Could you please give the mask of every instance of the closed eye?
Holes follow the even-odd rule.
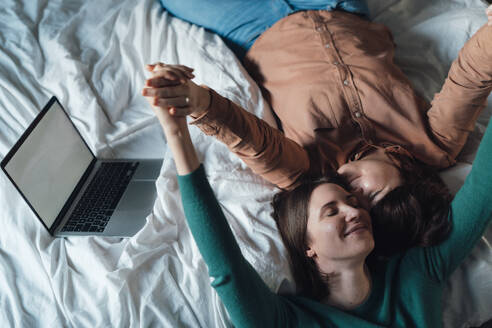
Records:
[[[338,214],[338,210],[334,209],[330,209],[332,210],[329,210],[325,212],[325,216],[333,216],[337,214]]]
[[[338,210],[336,206],[336,202],[333,201],[328,203],[324,204],[320,212],[320,217],[330,216],[334,216],[335,215],[338,213]]]
[[[352,194],[349,194],[346,199],[348,204],[351,206],[356,208],[359,207],[359,202],[356,196]]]
[[[379,191],[371,193],[369,197],[370,201],[373,202],[376,197],[381,191],[380,189]]]

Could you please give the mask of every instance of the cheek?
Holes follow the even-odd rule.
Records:
[[[335,242],[339,239],[340,232],[343,231],[343,225],[339,222],[320,222],[320,223],[312,234],[311,233],[313,243],[318,244],[331,244]],[[329,220],[328,218],[324,220]]]
[[[367,190],[374,190],[379,189],[386,185],[389,182],[390,178],[386,171],[377,170],[373,170],[371,171],[367,171],[361,179],[361,185]]]
[[[376,179],[378,178],[373,176],[375,175],[369,174],[365,174],[360,180],[360,187],[365,190],[375,190],[381,182],[381,179]]]

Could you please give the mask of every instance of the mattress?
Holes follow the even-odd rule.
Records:
[[[196,82],[206,84],[260,117],[268,107],[257,86],[220,38],[204,29],[172,17],[154,0],[92,0],[86,1],[4,0],[0,9],[0,159],[4,156],[52,95],[57,96],[94,153],[103,158],[165,158],[157,184],[158,195],[153,209],[146,218],[146,225],[132,238],[88,237],[52,238],[2,172],[0,179],[0,322],[6,327],[231,327],[227,312],[210,284],[206,266],[192,238],[184,217],[176,179],[176,171],[162,131],[151,109],[140,94],[146,75],[143,65],[159,61],[186,65],[195,68]],[[397,45],[396,59],[419,93],[430,100],[442,85],[451,63],[466,40],[486,21],[485,4],[478,0],[369,0],[371,18],[390,27]],[[223,145],[191,126],[191,134],[210,181],[244,255],[273,290],[289,293],[294,289],[285,250],[272,218],[270,202],[276,189],[252,172]],[[445,327],[465,327],[479,325],[492,317],[492,231],[490,227],[472,253],[450,279],[444,295],[443,323]],[[481,115],[456,166],[443,172],[443,177],[454,192],[458,189],[469,171],[479,142],[492,112],[492,100],[489,96],[489,105]]]

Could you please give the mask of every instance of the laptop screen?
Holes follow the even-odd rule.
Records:
[[[50,229],[62,208],[93,159],[94,157],[69,119],[58,102],[51,99],[49,109],[45,108],[41,114],[45,113],[39,121],[25,138],[6,164],[4,169],[39,216],[46,226]]]

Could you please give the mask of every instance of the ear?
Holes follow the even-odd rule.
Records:
[[[306,253],[305,251],[306,256],[312,258],[316,256],[316,252],[311,248],[307,248]]]

